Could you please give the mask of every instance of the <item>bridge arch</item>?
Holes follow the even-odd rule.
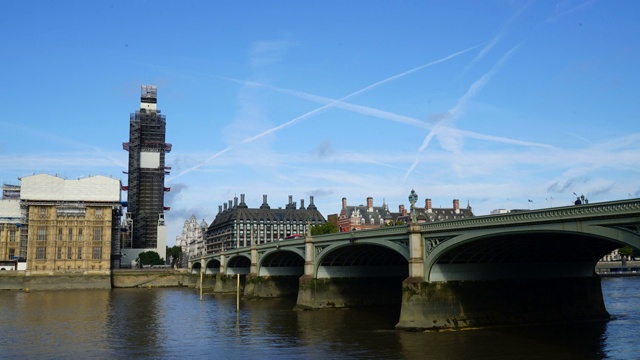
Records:
[[[304,265],[305,261],[304,254],[294,249],[281,250],[279,249],[272,249],[262,254],[258,266],[258,276],[302,276],[304,273]]]
[[[580,224],[568,229],[563,224],[546,224],[540,226],[521,228],[494,228],[471,232],[441,236],[437,239],[425,237],[425,249],[430,250],[425,259],[425,278],[429,281],[478,280],[524,278],[563,277],[590,277],[598,260],[615,249],[627,245],[636,247],[640,246],[640,238],[633,232],[618,228],[598,225]],[[430,249],[437,242],[441,244]]]
[[[201,270],[202,264],[199,262],[194,262],[192,265],[191,269],[191,273],[194,274],[199,274]]]
[[[206,262],[205,270],[205,274],[207,275],[220,273],[220,268],[221,264],[220,260],[216,259],[208,259]]]
[[[396,244],[383,244],[363,241],[361,242],[344,243],[327,246],[323,248],[319,247],[316,251],[320,250],[316,257],[315,272],[317,278],[338,278],[345,277],[349,278],[364,277],[408,277],[408,263],[409,255],[408,250],[402,248]]]
[[[225,272],[226,275],[232,275],[239,274],[244,275],[249,274],[250,270],[251,262],[250,254],[240,253],[242,254],[237,254],[232,256],[226,261]]]

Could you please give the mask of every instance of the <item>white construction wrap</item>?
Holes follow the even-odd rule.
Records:
[[[121,202],[121,184],[120,180],[115,179],[100,175],[74,180],[69,180],[54,176],[45,174],[41,174],[31,176],[21,177],[20,199],[27,200],[58,201],[85,201],[108,202]]]
[[[140,155],[140,167],[142,168],[146,168],[148,169],[153,168],[157,169],[160,165],[160,153],[158,152],[141,152]]]

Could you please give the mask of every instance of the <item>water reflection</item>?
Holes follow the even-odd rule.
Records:
[[[87,358],[91,357],[212,358],[220,357],[254,359],[276,358],[281,359],[321,358],[344,359],[509,359],[516,358],[539,359],[623,359],[636,358],[640,348],[635,335],[640,324],[640,301],[634,289],[640,286],[640,278],[632,279],[603,279],[603,289],[607,306],[613,317],[608,323],[586,323],[428,333],[397,331],[393,329],[398,317],[399,308],[304,311],[293,311],[294,300],[276,299],[260,301],[242,301],[240,313],[235,311],[235,296],[205,295],[201,302],[197,292],[191,289],[127,289],[54,292],[0,292],[0,347],[3,358]]]
[[[126,350],[134,355],[149,355],[149,349],[156,349],[164,342],[162,337],[165,332],[163,319],[167,311],[163,303],[164,295],[159,291],[140,289],[120,289],[109,292],[106,323],[105,321],[109,347],[115,352]]]
[[[109,290],[77,290],[65,292],[59,291],[35,292],[31,293],[13,292],[0,294],[0,301],[2,337],[0,348],[11,353],[16,350],[28,358],[59,357],[72,351],[79,356],[103,349],[109,344],[102,330],[107,318],[107,307],[109,296]]]

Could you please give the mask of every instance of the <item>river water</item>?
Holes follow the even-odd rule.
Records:
[[[602,283],[606,304],[613,318],[607,322],[425,333],[394,331],[399,309],[292,311],[294,303],[290,300],[241,301],[241,310],[236,313],[236,296],[204,294],[202,302],[197,291],[185,288],[165,289],[130,289],[30,292],[0,291],[0,359],[82,359],[89,358],[232,359],[640,359],[640,277],[603,278]]]

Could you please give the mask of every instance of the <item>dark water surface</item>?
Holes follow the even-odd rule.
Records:
[[[605,323],[589,323],[431,333],[416,333],[393,330],[399,309],[354,310],[292,311],[292,300],[242,301],[240,313],[235,312],[236,297],[205,294],[202,301],[194,289],[137,289],[85,290],[23,293],[7,291],[0,292],[0,359],[166,358],[223,359],[640,359],[640,277],[604,278],[602,282],[607,308],[613,318]]]

